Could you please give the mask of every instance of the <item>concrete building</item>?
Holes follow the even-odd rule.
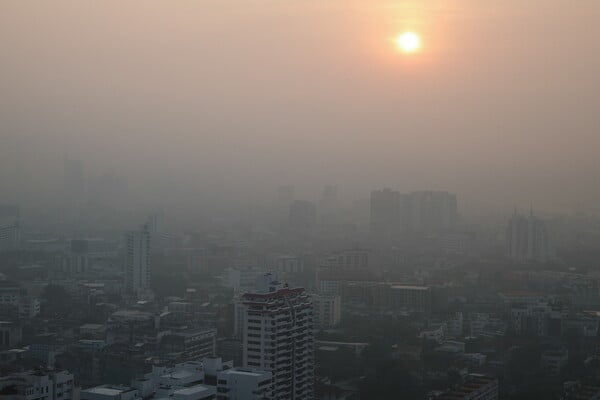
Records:
[[[429,312],[431,305],[431,288],[423,286],[401,285],[391,285],[389,291],[389,304],[392,309],[408,309],[421,312]]]
[[[14,398],[21,400],[68,400],[77,399],[74,395],[74,378],[72,374],[67,371],[59,371],[55,372],[51,371],[46,372],[34,371],[27,371],[11,374],[0,378],[0,391],[11,388],[13,393],[16,393]]]
[[[131,231],[126,234],[125,259],[126,287],[129,292],[139,294],[150,287],[150,254],[151,234],[145,227],[140,230],[135,231]]]
[[[20,218],[20,210],[18,206],[12,205],[0,205],[0,251],[13,250],[20,248],[21,241]]]
[[[515,211],[509,222],[506,233],[506,238],[507,254],[510,259],[521,262],[528,261],[545,262],[552,258],[553,252],[550,245],[548,232],[545,223],[533,215],[532,210],[528,217],[519,214]]]
[[[499,398],[499,390],[498,379],[490,376],[479,374],[469,374],[463,384],[455,388],[446,391],[440,394],[431,396],[428,398],[431,400],[496,400]]]
[[[249,368],[234,368],[217,373],[217,400],[252,400],[273,399],[273,387],[272,372]]]
[[[4,223],[0,222],[0,251],[15,250],[20,248],[21,238],[21,234],[20,225],[18,221],[12,221],[14,222]]]
[[[242,299],[244,324],[242,337],[244,366],[264,369],[272,372],[274,385],[273,398],[277,400],[301,400],[313,398],[314,370],[313,306],[307,293],[301,288],[292,288],[274,281],[271,274],[265,274],[257,284],[257,292],[245,294]]]
[[[253,290],[254,288],[257,277],[263,273],[260,268],[253,266],[240,266],[236,267],[231,267],[227,269],[224,284],[224,286],[233,288],[234,292],[245,292]]]
[[[134,400],[138,398],[138,391],[132,387],[120,385],[112,385],[107,384],[83,390],[80,391],[80,400]]]
[[[216,391],[215,387],[200,384],[188,387],[181,388],[174,391],[172,395],[172,400],[211,400],[216,399]]]
[[[18,346],[23,338],[23,330],[20,325],[10,321],[0,321],[0,349],[12,349]]]
[[[215,329],[192,328],[176,331],[172,331],[162,336],[160,343],[160,349],[162,352],[169,353],[173,359],[184,360],[192,360],[215,356],[216,350],[216,339],[217,333]]]
[[[301,200],[296,200],[291,203],[289,210],[289,225],[292,230],[305,233],[313,229],[316,224],[316,206],[312,202]]]
[[[191,361],[168,367],[164,366],[152,366],[152,372],[145,374],[143,378],[135,380],[132,385],[137,391],[139,397],[158,399],[168,398],[186,400],[201,400],[208,399],[235,400],[272,399],[272,372],[254,368],[234,368],[231,361],[225,362],[219,357],[208,357],[198,361]]]
[[[555,376],[559,375],[564,366],[567,364],[569,357],[569,351],[565,348],[559,348],[557,349],[551,349],[543,351],[541,355],[541,364],[542,368],[546,370],[550,375]]]
[[[370,262],[371,250],[362,248],[356,246],[356,247],[339,251],[333,254],[324,261],[329,270],[336,271],[359,270],[366,271],[370,270]]]
[[[331,328],[339,324],[341,320],[341,296],[337,295],[319,295],[315,294],[311,296],[314,308],[313,314],[314,316],[314,326],[318,329],[326,329]]]
[[[442,191],[418,191],[407,194],[405,211],[408,215],[403,218],[405,225],[405,230],[418,233],[431,234],[438,234],[450,231],[455,228],[458,221],[458,204],[456,195],[454,194]]]
[[[370,230],[372,235],[379,239],[391,239],[397,236],[401,230],[401,194],[388,188],[380,190],[372,191],[370,199]]]

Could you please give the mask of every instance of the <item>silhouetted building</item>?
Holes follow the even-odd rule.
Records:
[[[293,186],[289,185],[281,185],[277,187],[277,216],[282,223],[288,216],[290,206],[295,198],[295,191]]]
[[[543,262],[547,261],[551,258],[552,254],[546,226],[544,222],[534,216],[532,210],[528,217],[519,214],[515,211],[509,222],[506,235],[507,253],[508,257],[516,261],[532,261]]]
[[[437,234],[449,231],[455,228],[458,218],[458,208],[456,195],[451,193],[440,191],[419,191],[408,194],[405,200],[407,203],[404,207],[403,212],[409,214],[402,217],[404,229],[413,232],[428,234]]]
[[[19,212],[19,207],[14,205],[0,205],[0,251],[7,250],[14,250],[20,248],[21,234]]]
[[[370,207],[370,230],[373,235],[380,239],[391,239],[401,232],[401,221],[400,217],[401,207],[401,195],[396,191],[386,188],[384,189],[371,192]]]
[[[331,224],[335,222],[338,209],[339,205],[338,198],[338,193],[337,186],[331,185],[326,185],[323,190],[323,192],[319,204],[319,216],[321,223],[327,224]]]
[[[151,234],[145,226],[143,229],[136,231],[131,231],[126,234],[125,259],[126,286],[129,292],[138,293],[147,289],[150,287],[150,258]]]
[[[316,208],[313,202],[297,200],[290,205],[289,216],[289,224],[292,230],[304,232],[313,229],[316,223]]]

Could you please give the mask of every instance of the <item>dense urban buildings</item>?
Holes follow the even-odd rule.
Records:
[[[600,400],[600,1],[453,1],[425,0],[343,1],[118,1],[1,0],[0,9],[0,400]]]

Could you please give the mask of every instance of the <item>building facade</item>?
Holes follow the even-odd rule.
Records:
[[[137,231],[131,231],[126,233],[125,260],[126,286],[128,291],[134,293],[139,293],[144,291],[150,287],[150,253],[151,235],[148,229],[144,228]]]
[[[314,368],[313,306],[307,293],[301,288],[291,288],[273,281],[271,274],[265,274],[263,282],[258,283],[256,293],[246,293],[242,299],[244,324],[242,337],[244,366],[264,369],[273,372],[273,399],[282,400],[301,400],[313,398]]]

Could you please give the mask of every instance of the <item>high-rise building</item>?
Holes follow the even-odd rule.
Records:
[[[390,239],[394,237],[400,232],[401,222],[400,216],[401,208],[401,196],[399,192],[386,188],[381,190],[372,191],[370,201],[370,229],[372,234],[378,238],[383,239]]]
[[[357,245],[352,248],[337,251],[325,260],[326,265],[332,270],[336,271],[345,270],[361,270],[365,271],[370,270],[370,264],[369,259],[372,252],[370,249],[361,248]]]
[[[419,233],[432,234],[437,234],[450,231],[455,227],[458,219],[458,208],[456,195],[451,193],[440,191],[418,191],[407,194],[405,210],[408,214],[403,219],[405,222],[405,230]]]
[[[333,224],[336,220],[339,205],[338,198],[338,193],[337,186],[333,185],[326,185],[323,190],[323,192],[319,204],[319,216],[321,223],[326,224]]]
[[[517,261],[531,261],[546,262],[551,258],[552,252],[545,223],[533,215],[531,210],[529,217],[519,214],[515,211],[508,224],[506,236],[507,254],[510,259]]]
[[[255,292],[245,294],[242,299],[243,325],[243,365],[250,367],[257,367],[271,371],[273,375],[273,400],[301,400],[313,398],[314,372],[313,306],[308,295],[303,288],[291,288],[273,280],[272,274],[265,274],[257,280],[257,288]]]
[[[14,250],[20,247],[21,234],[19,218],[19,207],[11,205],[0,205],[0,251],[9,250]]]
[[[276,209],[278,222],[284,222],[288,216],[290,206],[295,198],[294,190],[294,186],[288,185],[281,185],[277,187],[277,205],[276,203],[277,211]]]
[[[341,319],[341,297],[338,295],[323,295],[315,294],[311,296],[314,307],[314,324],[317,329],[326,329],[334,327],[340,323]]]
[[[290,205],[289,214],[289,223],[291,228],[296,231],[305,232],[311,230],[316,225],[316,206],[312,202],[297,200]]]
[[[139,293],[144,291],[150,287],[150,259],[151,235],[146,226],[140,230],[130,231],[126,233],[125,260],[126,286],[129,292]]]
[[[6,224],[0,224],[0,251],[10,250],[14,250],[20,248],[20,241],[21,235],[19,223],[16,220],[15,222]]]

